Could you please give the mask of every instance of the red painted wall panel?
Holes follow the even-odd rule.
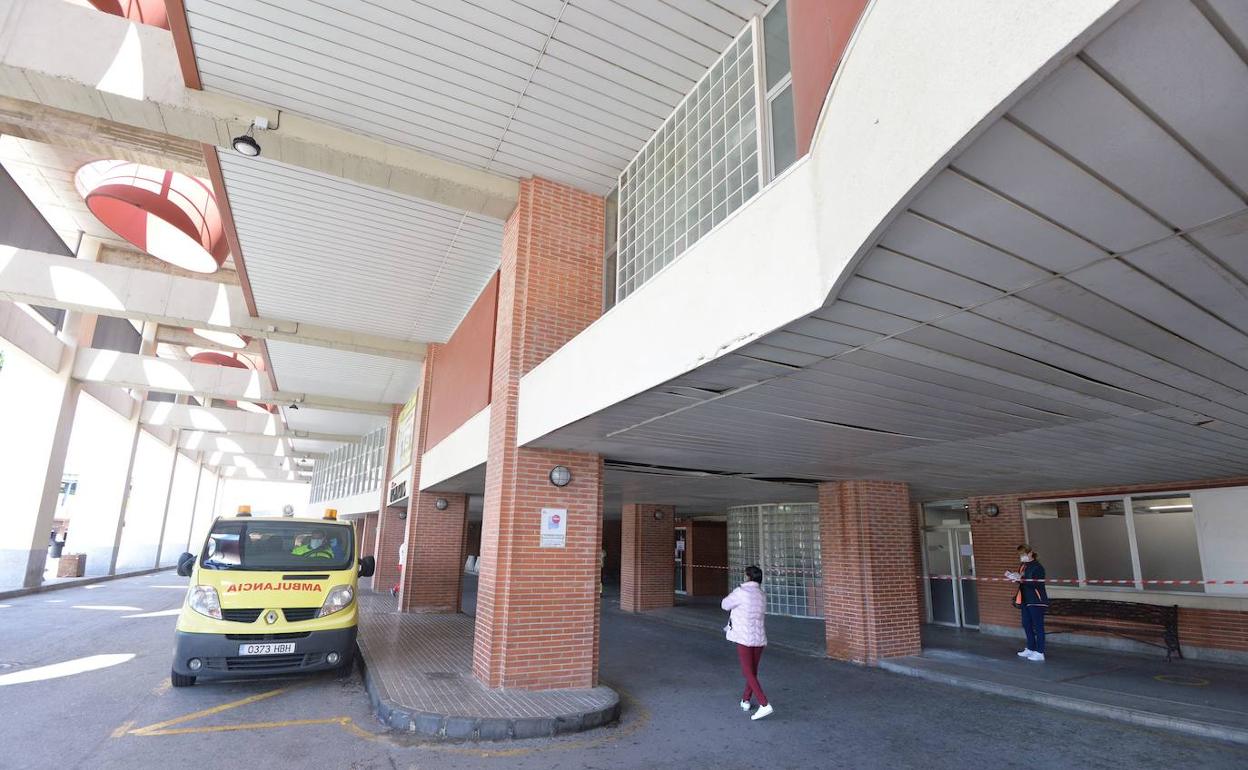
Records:
[[[809,151],[817,121],[829,88],[846,46],[868,0],[787,0],[787,9],[798,158]]]
[[[497,272],[491,279],[448,342],[439,350],[430,391],[430,409],[427,440],[430,449],[490,403],[498,285]]]

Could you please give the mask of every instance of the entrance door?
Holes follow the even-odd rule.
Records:
[[[923,531],[924,537],[931,622],[956,627],[979,628],[978,601],[972,535],[970,528],[930,528]]]
[[[686,542],[687,528],[675,528],[675,592],[679,594],[687,594],[685,566]]]

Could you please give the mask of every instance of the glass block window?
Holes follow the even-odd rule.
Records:
[[[760,189],[759,105],[755,94],[758,84],[755,60],[757,25],[749,24],[745,28],[619,176],[619,228],[617,301],[625,298],[702,237]]]
[[[380,490],[384,468],[387,428],[383,426],[364,436],[359,442],[341,445],[329,453],[314,465],[311,482],[310,501],[315,503]]]
[[[822,574],[818,507],[816,503],[800,504],[771,504],[728,508],[728,557],[731,574],[730,585],[739,583],[745,567],[756,563],[763,571],[769,614],[813,618],[823,618],[823,608],[821,596]]]

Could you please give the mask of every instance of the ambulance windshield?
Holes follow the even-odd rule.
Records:
[[[205,543],[200,562],[204,569],[254,570],[261,571],[334,571],[350,568],[354,554],[353,527],[326,523],[279,520],[267,521],[258,519],[250,522],[230,521],[217,522]]]

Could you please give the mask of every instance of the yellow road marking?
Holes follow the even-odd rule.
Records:
[[[289,691],[292,688],[281,688],[258,694],[210,708],[198,711],[176,718],[130,731],[131,734],[140,735],[147,734],[203,717],[209,716],[264,700]]]
[[[170,679],[166,677],[152,690],[152,694],[156,696],[160,696],[171,689],[171,683]]]
[[[132,731],[133,735],[147,736],[198,734],[247,730],[269,729],[310,725],[339,724],[344,726],[351,721],[351,717],[328,717],[330,718],[245,723],[225,725],[163,729],[148,729]]]
[[[121,738],[129,731],[134,724],[133,719],[124,723],[113,731],[111,734],[111,738]]]

